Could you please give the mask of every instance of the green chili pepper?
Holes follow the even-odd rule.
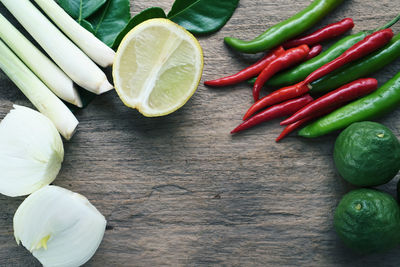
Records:
[[[302,129],[299,133],[299,136],[311,138],[322,136],[331,132],[345,128],[355,122],[373,119],[382,115],[396,108],[400,103],[400,72],[395,75],[395,76],[376,91],[337,110],[323,117]]]
[[[344,37],[334,44],[331,47],[314,58],[303,63],[293,68],[283,72],[279,73],[270,79],[265,85],[269,87],[279,88],[295,84],[303,80],[311,73],[322,66],[338,57],[345,51],[355,44],[363,39],[368,35],[380,30],[388,28],[392,26],[400,20],[400,13],[399,15],[382,27],[376,30],[362,31],[358,33]],[[249,80],[249,84],[254,84],[256,78]],[[346,83],[340,84],[342,85]]]
[[[345,0],[315,0],[306,8],[292,17],[270,28],[262,34],[251,41],[245,41],[235,38],[227,37],[223,40],[230,46],[238,51],[246,53],[256,53],[268,50],[302,33],[314,25]]]
[[[328,92],[337,88],[347,83],[357,79],[361,77],[365,77],[379,70],[392,62],[400,56],[400,33],[391,40],[391,42],[381,49],[368,56],[341,68],[334,72],[317,80],[311,84],[310,93],[321,93]]]

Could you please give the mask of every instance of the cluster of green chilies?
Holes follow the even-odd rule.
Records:
[[[393,32],[389,28],[400,19],[400,15],[384,26],[374,31],[364,31],[345,37],[321,54],[321,42],[341,35],[353,28],[354,24],[350,17],[329,25],[306,36],[280,43],[276,43],[271,47],[271,37],[278,31],[287,36],[291,34],[285,26],[291,24],[293,20],[305,19],[305,17],[316,15],[309,10],[320,8],[323,4],[327,9],[332,8],[332,1],[314,1],[310,6],[293,17],[273,27],[252,41],[245,42],[230,38],[225,38],[226,42],[234,48],[242,52],[254,53],[258,49],[270,49],[277,45],[281,45],[266,54],[260,61],[234,75],[211,81],[206,81],[205,85],[221,87],[238,83],[258,75],[250,82],[254,84],[253,93],[255,103],[247,112],[243,118],[244,122],[234,129],[231,133],[236,133],[252,127],[266,121],[285,116],[292,116],[282,122],[286,127],[276,141],[280,140],[291,132],[309,122],[332,112],[353,100],[369,94],[377,88],[377,81],[371,78],[365,79],[360,79],[380,69],[400,56],[400,35],[393,37]],[[329,132],[339,128],[333,126],[331,131],[327,123],[321,119],[301,131],[300,135],[307,137],[314,137],[324,134],[322,128]],[[274,92],[259,100],[259,94],[264,84],[274,87],[289,85]],[[307,93],[318,94],[325,92],[329,93],[315,100]],[[293,65],[298,65],[287,71],[282,71]],[[322,124],[317,128],[316,123]],[[330,123],[335,120],[331,118]]]

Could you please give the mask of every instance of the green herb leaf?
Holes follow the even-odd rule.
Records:
[[[83,27],[90,32],[94,34],[94,29],[92,24],[86,20],[82,20],[80,24]]]
[[[124,36],[132,29],[136,26],[145,21],[150,19],[157,18],[166,18],[166,15],[163,9],[158,7],[152,7],[145,10],[133,17],[125,27],[119,34],[115,40],[112,46],[113,49],[116,50],[121,42]]]
[[[191,32],[197,34],[208,34],[216,31],[223,27],[233,14],[240,0],[176,0],[173,5],[172,8],[167,17],[171,20],[182,26]]]
[[[124,29],[130,18],[130,11],[129,0],[107,0],[105,6],[99,10],[87,19],[93,26],[94,30],[94,34],[102,41],[109,46],[113,44],[115,39],[121,30]]]
[[[56,2],[72,17],[77,20],[80,24],[83,19],[85,19],[94,13],[102,6],[106,3],[106,0],[57,0]]]

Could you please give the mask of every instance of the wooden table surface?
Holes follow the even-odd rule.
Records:
[[[282,129],[275,120],[236,136],[231,136],[228,132],[241,122],[241,117],[252,102],[251,89],[246,83],[224,89],[206,88],[201,84],[193,97],[183,108],[169,116],[158,118],[145,118],[136,111],[125,107],[114,91],[98,97],[87,108],[75,113],[81,125],[71,141],[65,143],[65,159],[61,172],[53,184],[84,194],[107,219],[107,230],[100,247],[87,266],[205,266],[213,265],[234,266],[400,266],[400,247],[385,253],[366,256],[356,255],[344,247],[333,230],[333,212],[340,199],[351,187],[338,176],[332,161],[334,135],[312,140],[307,140],[292,136],[277,144],[273,141]],[[308,5],[310,1],[269,0],[241,0],[236,13],[222,30],[210,36],[199,38],[204,51],[205,63],[202,81],[230,74],[248,65],[256,58],[237,54],[224,45],[222,40],[225,35],[249,39],[264,31],[267,27],[289,17]],[[379,27],[400,12],[398,1],[348,0],[323,20],[319,26],[351,16],[357,24],[352,32]],[[12,219],[15,211],[23,199],[0,196],[0,266],[35,266],[40,264],[25,248],[17,246],[13,236]],[[13,103],[32,106],[4,74],[0,71],[0,119],[8,113]],[[150,6],[162,6],[167,12],[174,0],[137,0],[132,3],[132,15]],[[400,112],[398,110],[379,120],[400,136]],[[400,70],[400,61],[398,60],[374,76],[382,83]],[[380,188],[394,195],[397,178]],[[400,33],[400,24],[392,29]],[[4,7],[0,5],[0,12],[6,13]]]

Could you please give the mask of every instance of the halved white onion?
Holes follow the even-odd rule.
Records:
[[[44,266],[81,266],[93,256],[100,244],[104,234],[106,225],[106,221],[104,217],[86,198],[81,195],[57,186],[46,186],[27,197],[17,210],[14,217],[14,235],[18,244],[21,242]]]
[[[59,172],[64,155],[63,144],[60,135],[52,122],[47,117],[32,109],[22,106],[14,105],[14,109],[0,122],[0,193],[11,197],[27,195],[53,182]]]

